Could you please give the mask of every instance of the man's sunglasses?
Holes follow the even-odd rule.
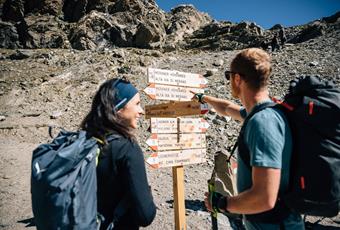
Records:
[[[229,80],[230,80],[230,78],[232,74],[236,74],[238,72],[234,72],[232,71],[226,70],[224,73],[226,79]]]

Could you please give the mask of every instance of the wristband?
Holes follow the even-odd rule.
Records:
[[[230,212],[226,209],[228,202],[228,198],[223,196],[224,197],[220,197],[217,204],[218,211],[222,213],[228,213]]]
[[[204,94],[202,93],[196,93],[195,96],[198,100],[199,102],[203,104],[204,103],[203,100]]]

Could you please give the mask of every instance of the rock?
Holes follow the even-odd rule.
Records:
[[[205,75],[203,76],[207,77],[211,76],[218,72],[218,69],[207,69]]]
[[[281,28],[285,28],[280,24],[275,24],[274,26],[269,29],[270,30],[280,30]]]
[[[62,112],[60,111],[53,111],[51,115],[50,116],[51,119],[55,119],[59,118],[62,114]]]
[[[86,13],[86,9],[87,5],[89,2],[88,0],[65,0],[63,8],[64,15],[64,19],[69,22],[76,22],[80,20]]]
[[[2,115],[0,115],[0,121],[5,121],[6,119],[6,117]]]
[[[314,62],[310,62],[309,65],[309,66],[313,67],[318,65],[320,64],[316,61],[312,61]]]
[[[2,19],[5,21],[12,21],[16,22],[21,21],[24,17],[24,13],[25,11],[24,6],[25,0],[7,0],[5,1],[4,1],[2,9]]]
[[[171,11],[169,16],[168,25],[166,28],[167,40],[166,44],[171,44],[176,43],[183,40],[185,35],[189,35],[201,27],[211,22],[212,20],[208,14],[199,12],[193,5],[180,5],[170,10]]]
[[[28,50],[16,50],[16,52],[8,57],[12,60],[20,60],[25,59],[31,57],[34,53],[34,51]]]
[[[70,31],[69,37],[72,48],[82,50],[90,49],[91,50],[95,50],[100,43],[105,42],[103,39],[104,35],[103,31],[109,30],[113,26],[111,21],[101,12],[92,11],[92,12],[81,19]]]
[[[340,11],[338,11],[338,12],[333,15],[332,15],[328,17],[324,17],[321,19],[327,23],[334,23],[338,21],[340,17]]]
[[[64,31],[65,24],[61,20],[54,16],[44,16],[44,17],[32,15],[33,16],[27,16],[24,20],[19,23],[17,27],[21,42],[24,48],[70,48],[68,41],[67,35]]]
[[[165,35],[164,27],[160,27],[158,22],[152,22],[152,21],[148,23],[141,23],[137,26],[137,30],[135,35],[135,39],[134,44],[135,42],[136,47],[145,48],[160,47],[160,44],[163,42]]]
[[[18,48],[22,48],[22,47],[19,40],[19,35],[17,29],[12,23],[0,21],[0,48],[14,49]]]
[[[289,40],[289,42],[294,43],[300,43],[305,42],[309,40],[313,39],[322,35],[325,33],[326,26],[321,22],[316,21],[315,23],[309,24],[300,32],[293,38]]]
[[[223,66],[224,62],[222,59],[218,59],[220,60],[216,60],[213,64],[215,66],[219,66],[217,67],[222,66]]]

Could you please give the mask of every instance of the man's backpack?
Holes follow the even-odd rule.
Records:
[[[336,216],[340,210],[340,90],[331,81],[322,81],[318,76],[304,76],[296,79],[290,82],[289,91],[283,101],[273,100],[279,104],[271,103],[265,103],[256,110],[249,114],[244,122],[244,127],[251,116],[263,109],[274,106],[281,109],[287,117],[292,132],[293,144],[293,150],[291,162],[290,177],[290,182],[288,190],[285,194],[279,194],[280,200],[278,207],[283,210],[282,217],[286,215],[284,209],[287,207],[292,210],[299,213],[308,215],[330,217]],[[252,221],[264,221],[276,217],[271,215],[276,210],[272,209],[266,213],[250,215]],[[240,154],[241,159],[250,168],[250,156],[247,154]],[[238,142],[239,148],[244,146],[239,138]]]
[[[336,216],[340,210],[340,90],[333,82],[327,81],[322,81],[319,77],[313,76],[307,76],[291,81],[289,91],[281,105],[282,109],[289,121],[293,139],[293,151],[291,163],[291,175],[289,189],[288,193],[284,197],[286,205],[293,210],[299,213],[308,215],[330,217]]]
[[[32,202],[32,208],[34,216],[34,220],[38,230],[70,229],[77,230],[85,230],[99,229],[100,223],[103,218],[97,212],[97,190],[96,163],[97,155],[100,151],[100,145],[97,139],[88,136],[85,131],[71,132],[62,130],[58,135],[51,143],[39,145],[33,152],[32,161],[31,188]],[[108,141],[118,138],[118,135],[114,136],[110,136]],[[116,214],[116,209],[114,215],[121,215],[121,213]],[[119,212],[124,212],[120,209]]]

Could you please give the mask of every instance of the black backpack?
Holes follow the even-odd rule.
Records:
[[[279,220],[283,218],[287,215],[286,208],[301,214],[316,216],[332,217],[337,215],[340,210],[340,90],[331,81],[322,81],[318,76],[304,76],[296,79],[290,82],[289,91],[283,101],[273,100],[278,104],[272,103],[267,103],[260,106],[257,110],[250,113],[245,120],[238,140],[236,144],[240,148],[244,148],[242,137],[242,133],[249,119],[257,112],[269,107],[276,107],[283,111],[287,118],[292,131],[293,145],[290,174],[290,182],[288,190],[285,194],[279,194],[279,199],[274,209],[266,212],[247,216],[248,220],[267,222]],[[249,154],[242,154],[242,150],[240,156],[246,166],[250,167],[250,158]]]
[[[308,215],[330,217],[336,216],[340,210],[340,90],[332,81],[322,81],[319,77],[313,76],[307,76],[291,81],[289,92],[285,97],[284,102],[280,104],[285,114],[289,121],[292,132],[293,140],[293,151],[291,163],[291,174],[289,190],[284,199],[287,206],[293,210],[299,213]]]
[[[89,136],[85,131],[71,132],[63,130],[58,135],[51,143],[43,144],[39,146],[33,151],[32,162],[31,187],[33,217],[38,230],[66,230],[70,229],[75,230],[90,230],[98,229],[103,218],[97,211],[97,189],[96,166],[97,155],[100,153],[101,144],[94,138]],[[113,214],[116,220],[125,212],[122,201],[118,206]],[[121,136],[113,135],[106,141],[111,141]],[[114,223],[111,223],[108,229],[113,228]]]

